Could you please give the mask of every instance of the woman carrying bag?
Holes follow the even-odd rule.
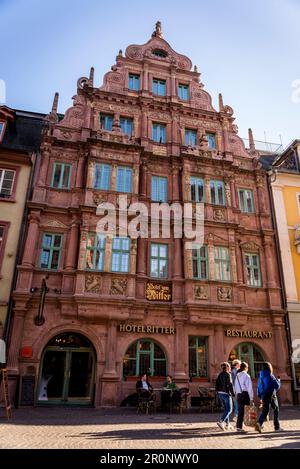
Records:
[[[243,429],[243,425],[245,409],[245,406],[253,402],[253,387],[250,375],[248,373],[248,365],[246,362],[242,362],[236,376],[234,387],[235,393],[237,397],[238,407],[237,427],[236,428],[237,432],[246,432]]]

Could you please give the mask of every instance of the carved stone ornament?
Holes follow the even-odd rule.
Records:
[[[219,209],[214,209],[213,214],[213,219],[216,221],[225,221],[225,210],[221,209],[217,208]]]
[[[93,195],[93,201],[97,206],[102,203],[107,201],[107,195],[105,194],[94,192]]]
[[[208,298],[208,286],[199,285],[195,285],[197,286],[194,286],[194,298],[197,300],[207,300]]]
[[[225,287],[221,286],[223,287],[217,287],[217,296],[219,301],[231,301],[232,297],[232,291],[231,287]]]
[[[259,245],[252,241],[247,242],[241,243],[241,246],[244,251],[255,251],[255,252],[259,251],[260,247]]]
[[[124,295],[126,294],[127,286],[127,279],[113,278],[112,277],[110,291],[110,295]]]
[[[101,291],[101,278],[99,275],[91,274],[87,274],[85,278],[85,291],[89,293],[100,293]]]

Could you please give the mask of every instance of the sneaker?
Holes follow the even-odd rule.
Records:
[[[276,432],[284,432],[284,429],[280,427],[279,428],[274,430]]]
[[[262,426],[258,421],[255,425],[255,427],[254,427],[256,431],[259,431],[257,432],[262,433]]]
[[[221,422],[217,422],[217,424],[221,430],[225,431],[225,423],[220,421]]]
[[[225,426],[226,430],[234,430],[234,428],[230,423]]]
[[[236,428],[236,431],[240,433],[246,433],[246,431],[245,430],[240,428]]]

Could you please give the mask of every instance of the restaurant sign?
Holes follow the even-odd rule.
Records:
[[[148,282],[146,288],[146,299],[150,301],[171,301],[172,297],[171,285],[167,285],[158,283]]]
[[[272,332],[270,331],[264,331],[244,330],[233,330],[227,329],[224,334],[228,337],[252,338],[261,339],[271,339],[272,337]]]

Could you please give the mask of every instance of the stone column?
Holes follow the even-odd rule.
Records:
[[[76,180],[75,185],[76,188],[82,188],[83,184],[84,165],[85,157],[83,154],[80,154],[77,166]]]
[[[225,119],[223,119],[223,126],[222,124],[223,130],[223,135],[224,151],[225,153],[229,151],[229,145],[228,128],[228,121]]]
[[[172,201],[174,202],[178,202],[179,200],[179,176],[178,178],[179,172],[179,168],[177,167],[172,167]]]
[[[87,178],[86,187],[89,188],[93,188],[94,171],[94,167],[95,163],[93,160],[89,160],[88,165],[88,169]]]
[[[146,248],[146,242],[145,238],[139,237],[137,240],[137,251],[138,261],[137,268],[137,272],[139,276],[145,276],[146,271],[145,268]]]
[[[104,267],[104,271],[106,272],[110,272],[111,261],[112,251],[112,237],[108,236],[106,236],[105,250]]]
[[[134,164],[133,167],[133,194],[138,194],[139,192],[139,166],[138,164]]]
[[[204,180],[205,198],[205,202],[209,204],[211,203],[210,185],[210,179],[209,177],[205,177]]]
[[[225,182],[225,187],[226,205],[229,207],[231,207],[232,203],[231,196],[231,190],[229,178],[228,180],[226,177]]]
[[[179,238],[175,238],[174,243],[175,250],[174,255],[173,274],[173,278],[182,278],[182,240]]]
[[[214,347],[214,353],[215,351],[214,357],[215,367],[217,374],[220,372],[220,364],[225,360],[228,358],[224,356],[224,333],[223,326],[221,325],[217,325],[215,326]]]
[[[14,309],[13,315],[12,334],[9,346],[7,362],[7,366],[10,372],[19,374],[19,355],[23,337],[24,331],[24,324],[26,311],[25,307],[21,307],[16,306]]]
[[[80,243],[79,250],[78,265],[78,269],[80,270],[85,270],[86,256],[87,237],[88,233],[88,226],[87,222],[83,221],[81,226],[80,229]]]
[[[214,253],[213,236],[211,235],[209,235],[208,240],[208,253],[209,271],[209,279],[211,280],[215,280],[215,268],[214,257]]]
[[[277,366],[277,370],[280,375],[286,375],[286,360],[287,354],[286,352],[285,341],[283,338],[283,333],[285,334],[284,326],[283,322],[282,324],[278,324],[278,321],[276,321],[273,326],[274,337],[273,342],[275,345],[274,349],[275,347]]]
[[[182,321],[175,320],[176,333],[175,340],[175,376],[175,380],[183,380],[187,378],[185,371],[184,364],[184,357],[185,359],[184,351],[186,347],[185,345],[184,322]]]
[[[238,280],[237,275],[237,267],[236,256],[235,245],[233,244],[234,245],[230,245],[229,249],[230,255],[230,260],[232,277],[232,281],[236,284]]]
[[[184,275],[186,279],[191,279],[193,278],[192,259],[192,249],[186,249],[185,245],[184,248],[184,268],[185,270]]]
[[[40,215],[40,211],[31,211],[28,218],[29,223],[26,241],[24,251],[23,260],[22,262],[23,266],[31,267],[34,266],[35,261],[35,257],[36,247],[38,244],[39,231]]]
[[[111,191],[116,191],[117,185],[116,181],[117,177],[117,166],[116,164],[112,164],[111,181]]]
[[[176,86],[176,73],[177,72],[173,71],[171,73],[171,93],[172,97],[177,97]]]
[[[235,182],[234,177],[231,177],[230,180],[230,188],[231,192],[232,206],[233,208],[237,208],[237,201],[236,197]]]
[[[148,65],[146,64],[144,64],[143,75],[143,91],[149,91],[148,86]]]
[[[41,154],[42,156],[42,160],[41,165],[39,178],[38,185],[41,186],[45,186],[46,184],[46,180],[48,172],[49,164],[49,159],[50,153],[47,147],[43,149]]]
[[[144,110],[142,113],[141,134],[141,138],[147,138],[148,136],[148,117],[146,112]]]
[[[140,193],[142,197],[146,197],[147,193],[147,163],[144,159],[143,161],[142,159],[140,169],[141,174],[140,179]]]
[[[257,188],[258,196],[258,200],[259,210],[261,214],[265,214],[266,212],[266,203],[265,194],[264,181],[264,177],[261,175],[257,175],[256,178]]]
[[[190,196],[190,176],[187,170],[188,169],[183,168],[182,175],[182,185],[183,199],[184,203],[186,201],[190,201],[191,197]],[[173,197],[174,199],[174,196]]]
[[[172,116],[172,143],[178,143],[178,121],[177,116]]]
[[[107,341],[106,348],[106,364],[105,369],[103,374],[103,378],[113,377],[117,376],[116,367],[116,359],[117,337],[117,325],[116,321],[110,321],[108,325]]]
[[[263,245],[264,245],[265,260],[266,266],[267,282],[267,286],[268,288],[272,288],[276,287],[275,277],[274,276],[275,266],[274,262],[275,258],[275,253],[274,251],[272,242],[270,238],[266,237],[265,236]]]
[[[130,273],[134,275],[136,274],[136,266],[137,248],[137,241],[136,239],[132,239],[131,241],[130,256]]]
[[[243,271],[244,273],[244,267],[243,258],[240,246],[238,244],[236,247],[236,251],[237,269],[237,280],[239,284],[243,284],[244,282],[244,276]]]
[[[70,232],[70,236],[67,251],[66,265],[65,269],[68,270],[74,270],[76,267],[76,262],[78,247],[78,235],[79,237],[78,228],[78,223],[79,223],[75,216],[74,218],[73,216],[72,220]]]

